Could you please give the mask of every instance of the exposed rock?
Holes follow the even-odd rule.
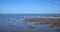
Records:
[[[37,22],[39,24],[49,24],[53,26],[60,26],[60,18],[27,18],[29,19],[25,19],[24,21],[31,22]]]

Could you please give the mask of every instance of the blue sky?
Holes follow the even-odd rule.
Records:
[[[60,0],[0,0],[0,13],[4,13],[2,14],[6,13],[10,14],[9,13],[13,14],[17,13],[18,14],[60,14]]]

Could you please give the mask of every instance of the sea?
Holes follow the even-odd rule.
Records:
[[[27,18],[36,18],[49,17],[60,17],[60,14],[0,14],[0,32],[60,32],[60,29],[57,29],[49,27],[51,25],[46,24],[46,25],[39,24],[41,25],[37,25],[32,22],[28,23],[30,22],[26,23],[25,24],[23,20]]]

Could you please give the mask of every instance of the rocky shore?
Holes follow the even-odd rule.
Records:
[[[36,22],[37,23],[38,22],[40,24],[49,24],[55,26],[60,26],[60,17],[46,17],[44,18],[32,18],[24,19],[24,21],[29,22]]]

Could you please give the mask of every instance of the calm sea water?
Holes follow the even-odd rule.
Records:
[[[48,27],[51,25],[34,25],[34,23],[23,24],[23,20],[26,18],[35,18],[48,17],[60,17],[60,14],[0,14],[0,32],[60,32],[60,31],[53,28]],[[28,26],[34,26],[36,28],[31,28]]]

